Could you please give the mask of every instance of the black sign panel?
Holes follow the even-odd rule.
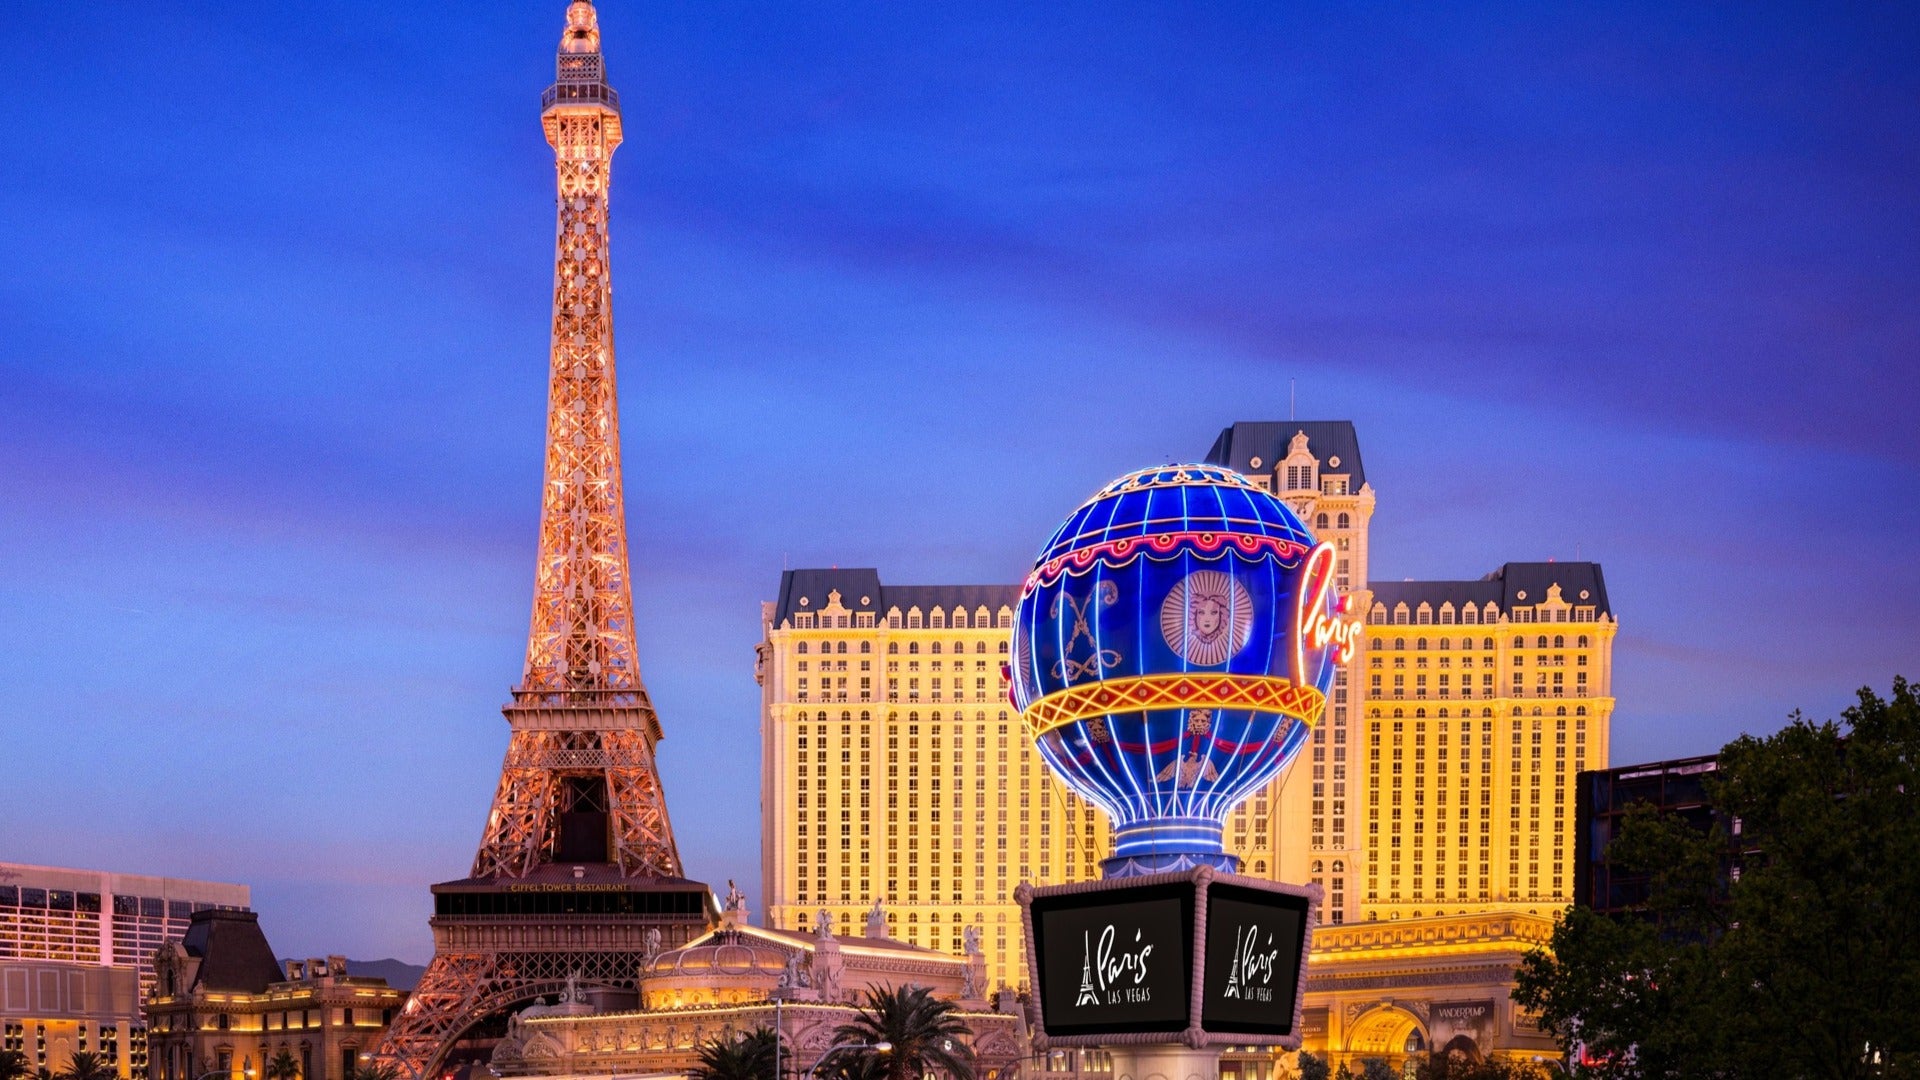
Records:
[[[1301,965],[1304,955],[1307,902],[1305,897],[1215,883],[1208,888],[1202,1027],[1212,1032],[1283,1036],[1292,1034]]]
[[[1193,937],[1194,888],[1183,882],[1101,892],[1036,897],[1030,905],[1044,1027],[1050,1036],[1178,1032],[1189,1026],[1192,973],[1190,946]]]

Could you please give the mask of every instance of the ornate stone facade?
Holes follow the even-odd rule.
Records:
[[[1510,999],[1514,972],[1526,954],[1550,941],[1552,920],[1510,910],[1433,918],[1367,922],[1315,929],[1303,1019],[1304,1049],[1328,1057],[1336,1064],[1374,1056],[1396,1062],[1412,1051],[1450,1048],[1474,1057],[1560,1057],[1556,1044]]]
[[[162,946],[155,954],[156,989],[146,1008],[153,1080],[200,1080],[216,1074],[227,1080],[259,1080],[268,1061],[284,1049],[299,1063],[301,1080],[343,1080],[377,1044],[408,995],[380,978],[349,976],[344,956],[288,961],[280,966],[251,912],[207,911],[196,913],[184,938]]]
[[[602,1075],[682,1072],[695,1067],[698,1045],[713,1039],[728,1039],[761,1027],[778,1028],[789,1071],[802,1074],[831,1049],[835,1029],[853,1018],[866,991],[906,985],[921,985],[959,1005],[987,1078],[1006,1076],[1030,1053],[1023,1009],[1011,993],[990,1006],[978,990],[985,983],[984,958],[976,948],[957,957],[889,937],[883,908],[877,905],[862,937],[838,938],[828,920],[811,932],[759,928],[746,924],[744,902],[731,895],[718,929],[682,947],[661,952],[650,961],[641,980],[642,1009],[603,1012],[565,992],[557,1004],[538,1004],[515,1015],[493,1054],[490,1066],[504,1075]]]

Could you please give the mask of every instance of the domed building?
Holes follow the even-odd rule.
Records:
[[[718,926],[702,937],[652,956],[643,968],[638,1009],[606,1011],[588,1003],[585,991],[568,991],[557,1004],[539,1003],[516,1014],[492,1055],[491,1068],[501,1076],[601,1076],[686,1073],[697,1065],[697,1047],[712,1039],[728,1039],[761,1027],[777,1028],[792,1071],[805,1072],[833,1045],[833,1030],[854,1018],[867,993],[914,984],[956,1003],[973,1034],[972,1046],[986,1079],[1002,1076],[1030,1052],[1024,1011],[1010,992],[990,1005],[985,992],[985,962],[974,933],[964,956],[956,956],[891,938],[882,904],[875,902],[861,937],[837,937],[825,918],[813,933],[751,926],[743,896],[731,889]]]

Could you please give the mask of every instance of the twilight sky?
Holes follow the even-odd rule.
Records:
[[[625,456],[643,667],[668,733],[661,761],[681,851],[694,876],[758,893],[757,613],[784,565],[874,565],[893,583],[1015,581],[1052,526],[1100,482],[1142,464],[1199,457],[1229,421],[1284,418],[1295,379],[1301,417],[1354,419],[1377,496],[1375,577],[1478,577],[1507,559],[1598,558],[1619,615],[1614,762],[1709,752],[1740,732],[1774,730],[1792,709],[1833,716],[1858,686],[1920,671],[1920,16],[1912,5],[1518,5],[1424,15],[1393,5],[994,3],[681,4],[604,0],[601,27],[628,134],[615,166],[613,244]],[[546,373],[552,166],[537,118],[565,3],[129,3],[7,4],[0,23],[0,483],[0,858],[247,882],[279,953],[427,958],[428,883],[467,872],[506,739],[498,709],[520,671],[532,579]]]

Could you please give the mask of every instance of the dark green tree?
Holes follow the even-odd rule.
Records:
[[[868,1067],[856,1064],[861,1058],[880,1068],[878,1075],[886,1080],[919,1080],[931,1073],[952,1080],[975,1080],[975,1059],[970,1046],[971,1030],[958,1016],[953,1002],[937,998],[925,987],[907,986],[868,991],[855,1019],[836,1028],[836,1044],[890,1044],[889,1052],[855,1051],[842,1055],[856,1059],[846,1067],[851,1069]]]
[[[1342,1061],[1333,1072],[1333,1080],[1356,1080],[1346,1061]]]
[[[57,1074],[57,1080],[117,1080],[117,1071],[100,1053],[91,1051],[77,1051],[72,1054],[66,1068]]]
[[[1361,1080],[1399,1080],[1399,1075],[1383,1058],[1370,1058],[1361,1059]]]
[[[1330,1070],[1326,1059],[1303,1050],[1298,1054],[1298,1063],[1300,1080],[1329,1080]]]
[[[728,1038],[714,1038],[700,1045],[697,1050],[700,1063],[693,1073],[698,1080],[775,1080],[777,1043],[774,1031],[766,1026]]]
[[[1486,1058],[1475,1061],[1459,1053],[1435,1052],[1418,1059],[1415,1071],[1415,1080],[1547,1080],[1546,1072],[1541,1066],[1532,1062],[1493,1058]]]
[[[25,1080],[32,1074],[27,1059],[23,1052],[12,1050],[0,1050],[0,1080]]]
[[[1558,921],[1550,947],[1525,959],[1514,995],[1569,1047],[1584,1045],[1594,1080],[1909,1080],[1920,1075],[1920,819],[1920,701],[1904,679],[1895,679],[1890,700],[1863,689],[1840,723],[1812,723],[1796,713],[1782,731],[1765,738],[1745,736],[1725,746],[1707,794],[1722,823],[1706,833],[1640,808],[1628,815],[1607,853],[1616,867],[1649,875],[1650,897],[1640,918],[1614,920],[1577,907]]]

